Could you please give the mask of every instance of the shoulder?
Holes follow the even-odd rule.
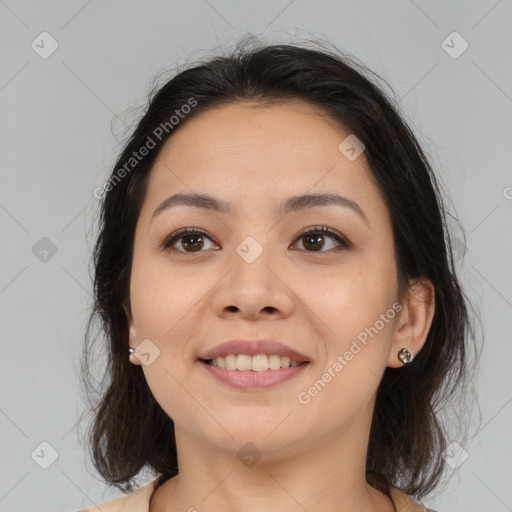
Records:
[[[128,495],[120,498],[79,510],[78,512],[145,512],[149,511],[149,505],[151,497],[154,491],[160,483],[161,477],[158,477],[147,484]]]
[[[427,508],[413,500],[412,498],[402,491],[396,487],[391,487],[390,491],[391,497],[396,509],[401,512],[437,512],[433,510],[428,508]]]

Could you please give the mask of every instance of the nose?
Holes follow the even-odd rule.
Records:
[[[213,296],[213,307],[215,312],[219,317],[230,318],[237,316],[246,320],[271,319],[282,319],[287,317],[291,314],[293,307],[293,293],[287,285],[285,278],[280,273],[276,265],[269,265],[270,260],[276,260],[270,256],[264,258],[265,250],[255,261],[248,263],[236,254],[230,261],[233,265],[216,286]]]

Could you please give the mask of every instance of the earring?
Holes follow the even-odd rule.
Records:
[[[139,351],[135,348],[130,348],[128,349],[130,362],[134,363],[133,362],[132,356],[136,351],[137,352]],[[135,356],[133,356],[133,357],[137,357]]]
[[[398,353],[398,358],[402,363],[407,364],[411,362],[414,358],[414,356],[406,348],[402,348]]]

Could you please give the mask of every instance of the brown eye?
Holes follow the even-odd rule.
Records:
[[[206,240],[210,241],[215,249],[219,247],[214,244],[204,231],[197,228],[184,228],[172,234],[167,238],[164,241],[161,245],[162,250],[174,250],[185,253],[203,252],[202,250],[207,244]],[[175,245],[178,247],[173,247]]]
[[[307,252],[326,252],[333,247],[331,242],[331,247],[327,247],[327,250],[323,250],[325,247],[330,245],[325,239],[333,239],[345,249],[350,247],[350,243],[345,238],[335,231],[325,226],[320,226],[312,229],[310,228],[300,233],[297,240],[303,240],[303,246]]]

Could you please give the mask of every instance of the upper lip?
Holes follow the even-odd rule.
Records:
[[[265,354],[270,355],[275,354],[284,357],[288,357],[292,361],[296,361],[299,363],[306,362],[310,362],[307,356],[279,342],[269,339],[259,339],[255,340],[241,339],[232,339],[217,345],[206,352],[199,356],[199,359],[206,360],[210,360],[219,357],[224,357],[230,354],[239,354],[254,355]]]

